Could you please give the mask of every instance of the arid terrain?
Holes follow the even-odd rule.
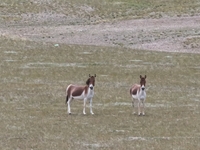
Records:
[[[174,17],[166,17],[158,19],[142,19],[122,20],[110,22],[102,22],[97,24],[87,25],[67,25],[59,24],[59,22],[67,21],[63,16],[55,15],[42,14],[41,16],[37,16],[37,18],[43,19],[41,18],[55,20],[57,21],[54,23],[43,25],[45,24],[35,23],[35,18],[27,17],[27,16],[22,19],[26,23],[23,25],[13,23],[5,24],[2,21],[0,24],[0,32],[1,36],[9,38],[14,38],[26,40],[37,41],[60,43],[81,45],[112,46],[117,46],[126,47],[134,49],[150,50],[157,51],[177,52],[192,53],[200,53],[200,16],[196,16]]]
[[[200,87],[200,5],[199,0],[117,0],[28,0],[0,0],[0,105],[0,149],[7,150],[11,149],[22,150],[28,149],[35,150],[67,150],[121,150],[125,149],[142,150],[193,150],[200,149]],[[70,84],[85,84],[89,74],[96,74],[95,93],[93,100],[93,116],[89,112],[89,103],[86,104],[86,115],[83,115],[83,101],[73,101],[71,105],[72,114],[68,116],[66,104],[66,87]],[[139,83],[140,75],[147,76],[146,88],[147,98],[145,102],[145,116],[134,115],[131,101],[130,88],[134,83]]]

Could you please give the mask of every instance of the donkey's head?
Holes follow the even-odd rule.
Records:
[[[93,76],[92,77],[89,73],[89,77],[87,81],[86,82],[86,83],[89,87],[92,91],[93,89],[93,88],[95,85],[95,80],[96,74]]]
[[[143,78],[140,74],[140,81],[141,89],[144,90],[145,90],[146,78],[146,74]]]

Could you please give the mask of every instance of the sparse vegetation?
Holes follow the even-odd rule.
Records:
[[[194,149],[200,146],[199,142],[199,97],[199,55],[189,54],[163,53],[104,47],[80,46],[70,46],[62,44],[58,47],[54,47],[50,42],[44,44],[25,41],[18,41],[6,39],[1,39],[1,80],[0,85],[2,90],[0,99],[1,107],[0,115],[1,139],[0,147],[8,149],[106,149],[170,149]],[[65,88],[70,83],[75,83],[84,84],[89,73],[97,73],[94,102],[94,116],[90,115],[87,108],[88,115],[82,116],[82,102],[76,101],[72,102],[72,116],[67,115],[67,110],[65,104]],[[147,74],[147,108],[145,117],[139,117],[132,114],[131,100],[128,92],[130,85],[138,81],[138,74]]]
[[[0,32],[0,87],[1,91],[0,98],[0,149],[78,149],[105,149],[112,150],[132,149],[149,150],[160,149],[164,150],[175,149],[200,149],[200,130],[199,126],[200,122],[199,114],[200,108],[200,93],[199,89],[200,83],[199,77],[200,73],[200,54],[192,54],[146,51],[124,48],[124,42],[115,40],[119,47],[68,45],[64,43],[54,44],[56,43],[23,38],[19,35]],[[165,1],[155,0],[127,0],[122,1],[104,0],[100,1],[94,0],[73,0],[69,1],[57,0],[36,0],[28,2],[24,0],[0,0],[0,27],[19,26],[18,30],[23,30],[24,25],[32,28],[29,34],[34,33],[34,26],[47,26],[60,24],[71,25],[96,23],[131,18],[159,18],[165,16],[198,15],[200,3],[196,0],[189,1],[183,0],[169,0]],[[65,89],[69,83],[85,84],[88,74],[97,74],[93,103],[95,115],[89,115],[89,108],[86,109],[87,115],[82,115],[82,101],[72,101],[72,115],[68,115],[65,103]],[[129,93],[129,87],[134,83],[139,82],[139,74],[147,76],[147,85],[146,116],[140,117],[132,114],[131,99]],[[154,37],[159,39],[160,33],[164,39],[175,32],[177,36],[185,35],[190,36],[182,44],[189,48],[193,44],[199,45],[199,34],[197,29],[187,33],[188,30],[180,29],[180,32],[176,31],[154,32]],[[138,39],[144,40],[144,35],[152,42],[152,38],[146,34],[138,33]],[[49,18],[42,17],[43,13],[51,14]],[[55,15],[52,20],[51,15]],[[58,20],[54,20],[56,15]],[[134,43],[134,41],[126,41]]]
[[[0,8],[2,12],[1,16],[4,21],[12,22],[21,20],[22,23],[35,24],[40,24],[41,22],[56,23],[54,19],[52,21],[52,16],[57,16],[57,19],[60,18],[58,23],[65,24],[67,23],[72,24],[86,24],[104,22],[121,19],[134,18],[159,18],[167,16],[182,16],[186,15],[191,16],[198,15],[200,12],[200,5],[198,0],[193,0],[189,1],[185,0],[169,0],[165,1],[155,0],[122,0],[118,1],[110,0],[103,0],[99,1],[95,0],[83,0],[85,1],[75,0],[66,1],[60,0],[53,0],[49,1],[45,0],[38,0],[34,1],[18,0],[13,1],[11,0],[1,0]],[[50,14],[49,18],[45,18],[44,15],[45,13]],[[34,18],[34,23],[30,20]]]
[[[199,48],[200,47],[199,42],[200,44],[200,37],[189,37],[191,38],[187,38],[184,42],[183,41],[184,47],[191,48]]]

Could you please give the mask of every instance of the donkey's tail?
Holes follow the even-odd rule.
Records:
[[[66,105],[68,101],[68,94],[66,97]]]

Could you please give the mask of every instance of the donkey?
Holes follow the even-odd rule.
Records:
[[[146,79],[147,76],[145,75],[143,78],[140,74],[140,84],[134,84],[130,89],[130,93],[132,97],[132,104],[133,108],[135,105],[134,105],[137,100],[138,104],[138,114],[140,117],[141,113],[141,108],[142,110],[142,116],[143,115],[145,115],[145,105],[146,93],[145,89]],[[141,106],[141,102],[143,106],[143,110]],[[134,113],[135,115],[135,112]]]
[[[86,114],[85,110],[86,104],[86,102],[89,98],[90,106],[90,113],[93,114],[94,114],[92,110],[92,99],[94,95],[94,91],[95,81],[96,74],[93,76],[92,77],[89,73],[89,77],[87,81],[86,80],[86,84],[85,86],[81,85],[75,85],[71,84],[67,87],[66,92],[66,102],[68,106],[68,114],[72,114],[71,113],[70,105],[72,100],[75,99],[79,99],[84,101],[83,112],[84,116]]]

